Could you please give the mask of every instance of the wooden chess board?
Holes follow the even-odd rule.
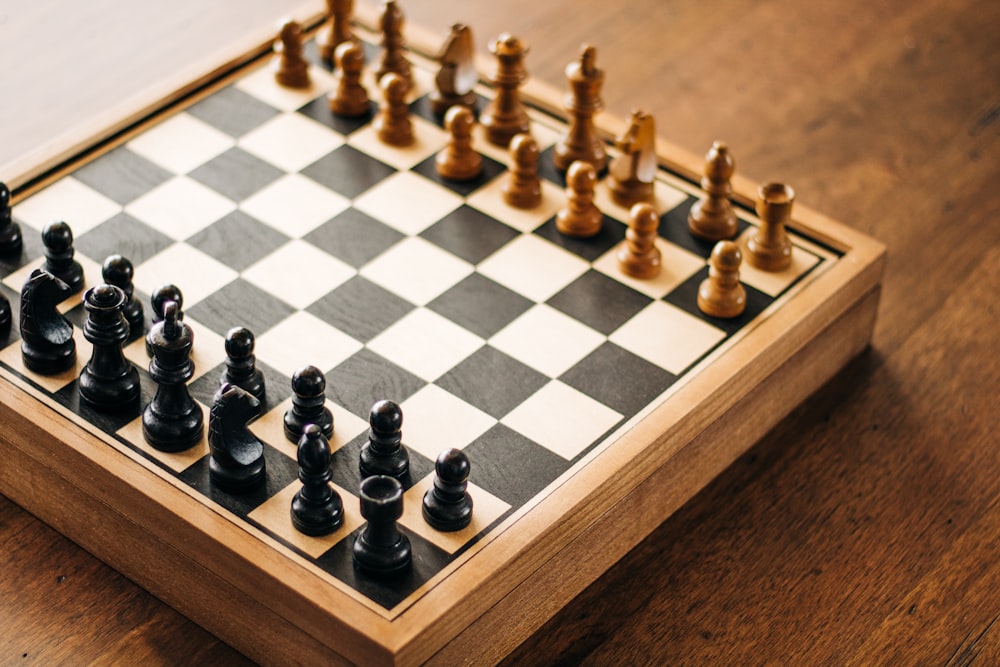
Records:
[[[432,160],[447,138],[426,100],[434,69],[423,56],[437,45],[411,28],[416,82],[411,108],[418,142],[402,150],[378,142],[369,121],[345,121],[331,116],[324,100],[335,79],[314,64],[311,89],[296,92],[276,86],[268,56],[216,81],[15,196],[14,215],[26,236],[23,256],[0,264],[0,287],[16,307],[24,277],[42,262],[39,229],[55,218],[71,223],[88,285],[97,284],[103,257],[118,252],[133,260],[141,299],[164,282],[178,283],[185,295],[185,320],[195,330],[193,396],[207,408],[224,364],[223,334],[237,324],[253,329],[268,388],[263,414],[250,428],[265,442],[269,480],[264,491],[242,496],[223,493],[209,483],[206,442],[182,454],[160,453],[144,443],[136,414],[100,415],[79,402],[76,379],[88,356],[79,295],[60,306],[77,327],[78,364],[71,372],[45,378],[23,369],[16,328],[0,350],[2,491],[247,655],[264,662],[454,663],[460,660],[491,661],[503,656],[590,583],[868,343],[875,315],[884,249],[868,238],[797,205],[792,230],[794,265],[775,275],[744,267],[748,312],[731,322],[707,317],[694,304],[711,246],[687,233],[687,212],[698,197],[700,162],[661,142],[656,191],[664,272],[648,282],[618,272],[614,253],[623,240],[627,211],[613,203],[602,183],[596,197],[605,217],[601,235],[581,242],[557,234],[552,218],[565,201],[562,176],[551,167],[551,148],[564,130],[560,93],[532,83],[524,89],[542,158],[544,201],[537,210],[513,210],[499,196],[508,156],[477,136],[486,168],[478,181],[458,185],[438,178]],[[404,578],[380,582],[355,571],[349,548],[363,521],[358,510],[358,452],[366,437],[368,408],[379,398],[395,399],[404,409],[403,439],[412,456],[401,527],[414,545],[414,568]],[[335,422],[333,477],[348,514],[343,528],[327,538],[306,538],[292,528],[287,507],[297,487],[294,445],[281,432],[293,371],[307,363],[323,369]],[[439,533],[422,522],[419,506],[438,450],[462,448],[471,458],[475,523],[457,534]],[[736,179],[742,244],[754,225],[753,184]],[[125,350],[141,373],[144,402],[155,391],[141,339]],[[621,120],[600,116],[599,123],[608,139],[625,128]],[[373,36],[363,32],[370,63],[378,52]],[[484,101],[493,94],[484,82],[477,90]]]

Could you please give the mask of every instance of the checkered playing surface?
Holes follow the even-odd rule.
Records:
[[[688,235],[685,218],[694,198],[666,176],[657,186],[664,271],[653,281],[637,281],[619,273],[614,255],[624,236],[626,211],[612,203],[602,186],[596,198],[606,216],[600,236],[582,241],[559,236],[552,217],[565,200],[559,175],[545,166],[544,201],[537,210],[511,210],[498,191],[506,170],[503,152],[484,145],[484,176],[469,185],[444,182],[433,169],[433,158],[447,137],[419,94],[412,105],[417,143],[403,150],[380,144],[369,125],[332,118],[323,96],[335,84],[329,73],[315,67],[309,91],[279,89],[266,66],[162,122],[15,206],[14,214],[25,232],[25,252],[16,262],[0,263],[1,287],[14,304],[27,273],[42,262],[38,231],[51,220],[67,220],[76,234],[77,256],[93,285],[105,256],[120,252],[134,261],[136,290],[148,310],[148,293],[165,282],[183,289],[185,320],[195,329],[196,372],[189,389],[207,407],[224,367],[223,335],[231,326],[246,325],[256,334],[258,363],[267,376],[266,412],[251,427],[266,443],[268,486],[244,497],[219,492],[209,484],[207,443],[175,456],[156,452],[143,443],[136,413],[109,417],[81,406],[75,382],[90,349],[77,329],[78,365],[71,373],[42,378],[22,369],[16,330],[0,353],[0,363],[40,387],[61,408],[81,415],[118,443],[134,449],[220,506],[274,537],[381,606],[390,609],[566,471],[619,427],[652,408],[670,386],[729,337],[735,335],[830,254],[799,242],[792,269],[776,275],[743,269],[750,307],[737,321],[718,321],[697,311],[696,294],[712,246]],[[414,569],[400,581],[385,585],[354,572],[348,538],[364,525],[358,510],[358,452],[367,435],[367,410],[377,398],[395,399],[405,411],[403,436],[412,458],[401,525],[414,546]],[[281,418],[290,403],[290,375],[308,363],[326,372],[328,402],[335,415],[333,475],[348,514],[344,526],[329,538],[306,538],[291,527],[288,504],[298,487],[294,445],[282,435]],[[465,449],[472,461],[473,526],[454,535],[433,531],[420,518],[420,498],[431,482],[434,457],[447,446]],[[533,130],[546,159],[560,133],[558,122],[538,113]],[[144,401],[155,391],[141,339],[125,351],[142,375]],[[77,296],[62,307],[79,328],[85,319]],[[418,84],[427,91],[427,73],[418,72]]]

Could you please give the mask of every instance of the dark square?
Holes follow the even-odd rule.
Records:
[[[604,214],[601,229],[595,236],[587,238],[579,238],[566,236],[559,232],[554,217],[535,230],[534,233],[591,262],[595,260],[624,239],[627,229],[626,225]]]
[[[437,380],[435,384],[496,418],[500,419],[545,385],[549,378],[486,344]]]
[[[74,244],[78,251],[101,265],[108,256],[119,254],[130,260],[135,268],[170,246],[175,242],[162,233],[124,213],[120,213],[75,239]]]
[[[518,231],[473,208],[463,204],[419,235],[424,238],[473,264],[477,264],[516,237],[520,235]]]
[[[293,313],[296,309],[279,299],[241,278],[237,278],[185,311],[187,315],[219,334],[224,336],[229,329],[236,326],[243,326],[249,329],[258,337]]]
[[[313,100],[300,108],[297,112],[322,124],[345,136],[350,134],[370,123],[376,112],[377,107],[373,99],[368,115],[350,118],[334,115],[328,105],[327,96],[324,95]],[[369,90],[369,97],[378,92]]]
[[[359,466],[361,449],[368,439],[368,430],[361,434],[334,452],[331,464],[332,482],[354,493],[358,492],[362,480]],[[407,448],[409,459],[409,472],[400,479],[404,492],[416,483],[434,471],[434,463],[412,448]],[[406,445],[405,414],[402,444]]]
[[[368,349],[364,348],[327,373],[327,395],[357,416],[367,421],[373,404],[378,400],[387,399],[400,403],[426,385],[426,382]]]
[[[610,342],[606,342],[564,374],[560,380],[622,414],[627,420],[657,397],[676,380],[676,376],[656,366]]]
[[[238,89],[234,86],[229,86],[209,96],[187,109],[187,113],[232,136],[237,138],[264,124],[268,120],[281,112],[255,97]]]
[[[707,259],[717,242],[698,238],[691,234],[688,225],[688,217],[691,207],[698,199],[689,196],[685,201],[660,216],[659,235],[669,241],[695,254]],[[739,229],[737,237],[749,227],[749,223],[739,218]]]
[[[534,303],[526,298],[477,273],[473,273],[432,301],[426,307],[483,338],[488,339],[509,323],[528,310]]]
[[[507,169],[505,165],[482,154],[482,168],[480,174],[473,179],[466,181],[447,180],[438,174],[435,163],[436,154],[429,157],[414,167],[412,170],[464,197],[468,196],[483,185],[490,182]]]
[[[471,464],[470,481],[511,505],[516,509],[523,505],[569,468],[570,463],[542,446],[501,424],[497,424],[463,450],[469,457]]]
[[[265,444],[263,450],[266,469],[266,481],[261,487],[245,493],[235,494],[224,491],[216,487],[210,479],[209,466],[210,455],[205,456],[178,475],[181,480],[218,504],[244,519],[258,507],[290,484],[297,483],[298,467],[296,460]]]
[[[414,308],[412,304],[362,277],[356,276],[309,306],[308,312],[346,333],[356,339],[366,343],[379,334]]]
[[[352,147],[345,144],[303,169],[301,173],[324,186],[349,198],[354,199],[395,172],[395,169]]]
[[[239,202],[258,192],[266,186],[283,176],[285,172],[237,147],[233,147],[190,173],[190,177],[233,200]]]
[[[740,316],[728,319],[712,317],[702,312],[697,304],[697,296],[700,285],[708,277],[709,269],[707,266],[665,296],[664,300],[680,308],[686,312],[707,322],[731,335],[743,327],[757,316],[774,301],[772,297],[747,284],[743,284],[746,294],[746,306],[744,312]]]
[[[185,243],[200,250],[209,256],[240,272],[244,270],[269,254],[289,240],[284,234],[237,209],[209,226],[188,239]]]
[[[257,359],[256,367],[263,373],[265,384],[265,392],[260,411],[261,416],[273,409],[292,395],[290,378]],[[225,361],[187,385],[189,392],[194,399],[209,407],[213,404],[214,396],[221,384],[221,379],[226,367]],[[276,446],[281,443],[267,443]]]
[[[360,268],[404,238],[403,234],[354,208],[349,208],[303,237],[306,241],[356,268]]]
[[[423,95],[410,104],[410,113],[433,123],[440,127],[444,128],[444,114],[439,116],[433,112],[428,95]],[[489,98],[477,93],[476,96],[476,103],[473,109],[475,116],[478,118],[480,112],[486,107],[489,102]]]
[[[650,303],[652,299],[613,279],[591,268],[579,278],[548,300],[548,304],[606,335],[610,334]]]
[[[143,157],[131,151],[125,146],[121,146],[75,171],[73,177],[116,202],[125,205],[170,179],[173,175],[168,171]]]

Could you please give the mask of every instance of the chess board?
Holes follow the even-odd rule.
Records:
[[[0,350],[4,492],[219,636],[262,662],[314,661],[386,664],[495,660],[511,650],[867,344],[875,318],[882,246],[799,205],[792,231],[793,265],[779,274],[742,267],[749,305],[742,317],[725,321],[701,314],[695,302],[712,246],[687,232],[687,212],[698,197],[697,162],[664,144],[655,190],[664,271],[652,281],[629,278],[619,271],[615,255],[625,236],[627,214],[600,184],[596,200],[605,217],[601,234],[582,241],[557,233],[553,217],[566,200],[563,177],[551,166],[551,148],[565,130],[559,94],[530,86],[532,132],[542,150],[543,203],[534,210],[506,206],[499,190],[509,162],[505,151],[475,137],[485,168],[477,181],[454,184],[437,176],[433,160],[448,138],[426,100],[434,77],[430,63],[414,52],[416,85],[410,106],[417,142],[406,149],[383,145],[368,120],[332,117],[325,98],[335,78],[315,63],[309,90],[279,88],[267,56],[211,84],[16,197],[14,212],[26,239],[21,257],[0,262],[0,286],[16,312],[21,284],[43,262],[40,229],[52,219],[70,223],[87,285],[99,284],[102,260],[117,252],[132,260],[140,300],[164,283],[178,284],[195,341],[191,393],[207,412],[225,365],[224,335],[233,325],[251,328],[268,388],[261,415],[249,428],[265,443],[266,488],[240,496],[221,492],[209,482],[207,441],[179,454],[160,453],[143,441],[138,411],[107,414],[81,404],[76,381],[91,347],[81,334],[86,315],[77,294],[59,307],[76,326],[77,367],[56,377],[34,375],[22,365],[16,325]],[[400,526],[413,545],[414,565],[405,576],[379,581],[352,566],[351,545],[360,528],[358,457],[372,403],[385,397],[401,404],[411,465]],[[292,527],[288,507],[298,487],[294,445],[281,432],[295,370],[309,363],[324,371],[334,423],[332,475],[347,512],[343,527],[328,537],[305,537]],[[458,533],[440,533],[423,522],[420,509],[438,451],[461,448],[472,461],[473,524]],[[155,391],[141,337],[124,350],[140,372],[144,404]],[[741,244],[755,225],[749,184],[736,182]],[[370,64],[379,53],[370,34],[361,32]],[[609,117],[600,122],[609,138],[625,125]],[[485,82],[478,87],[482,106],[493,94]]]

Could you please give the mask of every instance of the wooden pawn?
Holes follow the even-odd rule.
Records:
[[[619,268],[626,274],[641,279],[649,279],[659,275],[661,268],[661,252],[655,244],[659,225],[659,217],[655,208],[647,202],[641,202],[631,206],[625,245],[619,250],[618,257]]]
[[[537,143],[531,135],[522,133],[514,136],[509,146],[510,164],[509,176],[502,185],[501,190],[506,203],[516,208],[529,209],[537,207],[542,202],[541,183],[538,173],[538,163],[540,154]]]
[[[742,260],[742,254],[738,246],[730,241],[720,241],[714,247],[709,260],[709,277],[700,284],[697,301],[699,309],[709,316],[721,318],[734,318],[742,314],[746,306],[746,291],[739,279],[739,271]]]
[[[472,131],[475,124],[474,114],[469,108],[462,106],[452,106],[445,115],[445,127],[449,135],[447,146],[436,155],[435,162],[437,172],[441,177],[449,180],[464,181],[475,179],[482,172],[482,157],[473,147]]]
[[[597,174],[593,165],[588,162],[576,161],[571,164],[567,173],[567,185],[566,189],[567,203],[557,214],[556,219],[557,230],[567,236],[585,238],[597,235],[601,231],[603,215],[594,202],[594,192],[597,181]]]

